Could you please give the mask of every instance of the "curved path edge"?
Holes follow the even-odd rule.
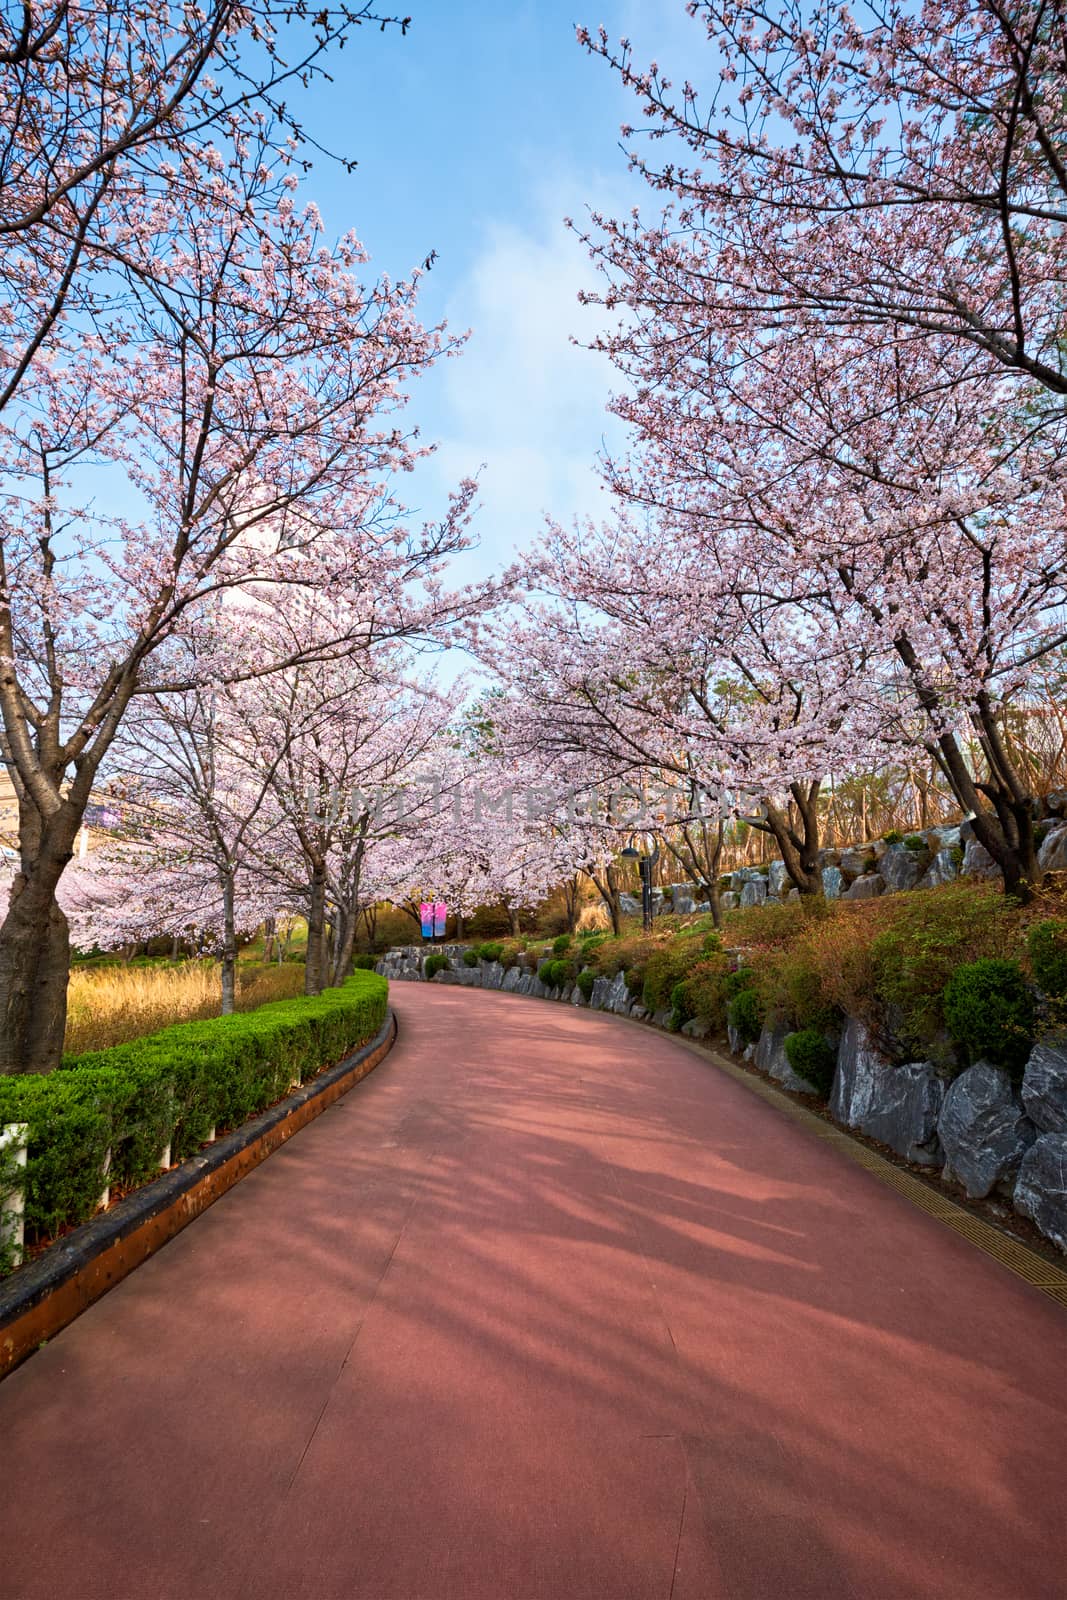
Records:
[[[277,1150],[377,1067],[390,1051],[397,1036],[397,1018],[391,1008],[382,1027],[373,1039],[264,1112],[80,1226],[0,1285],[0,1381],[34,1353],[44,1341],[62,1330]]]
[[[884,1156],[848,1128],[821,1117],[797,1099],[756,1072],[751,1071],[711,1045],[656,1027],[650,1021],[573,1005],[575,1015],[611,1015],[620,1021],[662,1034],[727,1075],[888,1186],[998,1262],[1015,1275],[1067,1310],[1067,1269],[1059,1267],[1026,1244],[960,1205],[947,1193],[914,1175],[907,1167]],[[565,1003],[540,996],[515,994],[513,998],[557,1005]],[[480,993],[498,993],[472,985]]]

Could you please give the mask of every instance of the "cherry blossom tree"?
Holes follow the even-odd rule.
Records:
[[[664,140],[665,159],[635,150],[632,162],[671,209],[651,224],[600,218],[590,240],[613,285],[607,301],[639,307],[637,325],[684,299],[698,325],[733,334],[739,354],[755,348],[754,331],[808,321],[825,329],[909,329],[961,342],[991,367],[1027,377],[1055,396],[1067,393],[1063,337],[1067,156],[1062,115],[1067,14],[1062,4],[1033,0],[1007,9],[993,0],[912,6],[893,0],[829,6],[813,0],[789,0],[773,7],[695,0],[687,7],[707,38],[710,90],[687,81],[677,89],[654,64],[641,65],[629,43],[579,29],[579,42],[608,61],[636,95],[652,142]],[[625,356],[641,337],[623,330],[612,344]]]
[[[0,1070],[44,1070],[55,1064],[61,1044],[69,941],[55,892],[103,760],[134,698],[266,674],[302,660],[305,647],[243,651],[241,595],[329,593],[335,632],[311,647],[316,656],[335,655],[411,629],[411,575],[422,582],[421,616],[444,602],[436,579],[444,556],[462,545],[475,485],[461,485],[441,523],[409,530],[391,484],[424,449],[398,422],[406,381],[456,346],[440,329],[424,330],[415,317],[417,274],[408,282],[361,282],[366,253],[352,236],[327,249],[313,207],[296,207],[290,173],[265,123],[235,139],[228,156],[206,147],[165,197],[144,195],[145,211],[127,242],[126,295],[110,313],[106,342],[97,328],[71,321],[54,325],[0,423],[0,695],[5,757],[19,798],[21,866],[0,935]],[[98,461],[124,472],[138,503],[124,515],[106,516],[86,502],[85,472]],[[194,668],[175,642],[211,621],[229,596],[231,633],[222,649],[199,651]]]

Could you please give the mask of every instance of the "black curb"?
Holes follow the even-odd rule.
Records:
[[[39,1259],[20,1268],[0,1286],[0,1379],[117,1283],[308,1123],[318,1116],[378,1065],[392,1047],[398,1029],[392,1009],[376,1037],[278,1103],[80,1226],[48,1248]]]

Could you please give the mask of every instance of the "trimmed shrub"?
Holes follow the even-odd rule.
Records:
[[[573,981],[574,975],[573,964],[568,960],[560,958],[552,958],[541,963],[537,975],[540,981],[547,987],[556,990]]]
[[[476,950],[472,949],[467,949],[463,955],[463,962],[466,967],[471,968],[477,968],[480,963],[480,959]]]
[[[1034,1002],[1019,964],[1004,958],[984,958],[959,966],[944,990],[944,1017],[951,1037],[962,1046],[971,1062],[982,1058],[1005,1068],[1015,1076],[1020,1077],[1033,1042]]]
[[[477,948],[476,954],[478,959],[485,962],[500,962],[504,956],[505,950],[504,943],[497,941],[491,941],[480,944]]]
[[[583,997],[588,1001],[591,997],[594,984],[597,974],[590,968],[585,968],[577,975],[577,985]]]
[[[275,1002],[248,1013],[180,1024],[112,1049],[65,1057],[60,1069],[51,1074],[0,1077],[0,1123],[21,1122],[29,1124],[26,1176],[26,1225],[30,1237],[48,1237],[91,1216],[108,1181],[128,1188],[155,1176],[164,1147],[169,1143],[174,1161],[195,1152],[211,1132],[238,1125],[284,1096],[293,1081],[308,1079],[376,1034],[386,1017],[388,985],[382,976],[361,970],[340,987],[314,997]]]
[[[836,1054],[824,1035],[816,1028],[809,1027],[787,1035],[784,1042],[786,1056],[794,1072],[814,1087],[823,1099],[828,1099],[831,1090],[836,1064]]]
[[[564,956],[569,951],[572,941],[572,936],[568,933],[562,933],[555,938],[552,942],[552,947],[553,953],[557,956]]]
[[[1031,927],[1027,936],[1027,949],[1031,970],[1037,987],[1050,998],[1059,999],[1067,998],[1067,920],[1055,918],[1044,920]]]
[[[443,952],[435,951],[425,958],[423,970],[425,979],[429,982],[438,972],[449,969],[450,964],[449,958]]]
[[[763,1009],[759,996],[754,988],[749,986],[741,989],[729,1003],[727,1011],[728,1022],[739,1034],[743,1044],[755,1043],[762,1032],[764,1018]]]
[[[354,970],[373,970],[376,964],[378,958],[372,954],[361,954],[355,956],[352,964]]]
[[[641,993],[643,989],[644,979],[642,972],[639,968],[634,967],[626,971],[624,981],[628,992],[633,995]]]

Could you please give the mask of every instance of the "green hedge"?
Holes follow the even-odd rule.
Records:
[[[55,1074],[0,1076],[0,1124],[29,1123],[26,1177],[26,1225],[29,1236],[49,1236],[92,1215],[105,1185],[104,1162],[110,1149],[109,1181],[131,1187],[154,1177],[168,1142],[175,1162],[195,1152],[214,1129],[234,1128],[284,1096],[293,1081],[305,1081],[373,1037],[386,1019],[388,986],[385,977],[359,970],[340,989],[328,989],[319,996],[269,1003],[248,1013],[175,1025],[156,1034],[106,1050],[65,1057]]]

